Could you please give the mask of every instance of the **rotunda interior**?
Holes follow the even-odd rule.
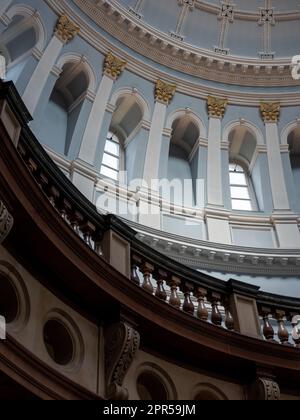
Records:
[[[298,322],[290,323],[300,312],[300,10],[298,0],[114,0],[2,0],[0,6],[0,52],[5,68],[2,77],[0,118],[17,151],[50,203],[81,239],[112,267],[152,294],[191,315],[198,303],[201,322],[206,318],[205,301],[213,324],[233,330],[230,324],[245,313],[248,321],[238,321],[238,332],[248,337],[264,336],[268,342],[273,340],[272,329],[279,325],[276,336],[281,343],[299,346]],[[245,399],[245,386],[259,399],[272,381],[274,399],[278,399],[277,385],[270,376],[258,373],[255,392],[238,377],[223,380],[229,372],[217,364],[218,378],[213,382],[186,362],[193,352],[174,365],[173,350],[148,353],[148,340],[131,363],[128,375],[117,381],[107,367],[105,379],[76,376],[76,369],[92,372],[97,343],[106,332],[110,345],[110,325],[99,333],[94,322],[105,325],[110,315],[126,321],[115,328],[121,337],[128,335],[127,315],[111,313],[121,307],[120,296],[108,289],[98,293],[95,285],[63,283],[57,295],[48,280],[58,269],[62,276],[71,259],[62,242],[55,241],[51,230],[57,232],[49,212],[49,226],[42,229],[40,223],[42,204],[37,198],[35,210],[24,209],[36,219],[31,238],[45,244],[49,253],[49,272],[43,271],[39,247],[31,244],[33,252],[15,244],[31,225],[19,209],[14,211],[17,200],[5,202],[5,190],[0,181],[0,198],[21,230],[0,241],[0,315],[7,315],[8,331],[15,339],[19,336],[23,346],[87,390],[72,389],[64,398],[93,395],[109,396],[112,388],[115,399],[169,400],[176,399],[214,400]],[[39,326],[40,342],[31,343],[26,327],[34,303],[35,316],[42,316],[44,324]],[[289,390],[282,370],[279,377],[283,384],[282,398],[299,399],[300,387],[297,377]],[[43,390],[37,393],[17,380],[19,395],[44,398]],[[97,298],[109,310],[100,321],[92,310]],[[189,371],[191,387],[188,391],[179,383],[185,368]],[[65,293],[67,300],[54,310],[54,300]],[[77,314],[82,289],[85,308]],[[151,325],[146,322],[139,334],[146,336]],[[51,303],[48,314],[42,312],[43,301]],[[71,310],[67,308],[69,298],[75,302]],[[69,250],[77,248],[69,238]],[[2,370],[5,381],[10,372]],[[26,280],[19,280],[18,269]],[[76,274],[75,261],[71,273]],[[93,313],[85,318],[86,310]]]

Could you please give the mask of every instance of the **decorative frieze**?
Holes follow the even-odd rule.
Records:
[[[104,74],[114,79],[114,80],[118,79],[124,70],[126,66],[127,62],[120,59],[115,56],[110,52],[106,56],[104,64]]]
[[[171,102],[175,94],[176,90],[176,85],[172,84],[169,84],[161,80],[156,81],[155,96],[155,100],[159,102],[161,102],[167,105]]]
[[[66,15],[62,15],[58,20],[55,29],[55,35],[64,43],[68,43],[74,39],[76,35],[80,32],[80,28],[71,21]]]
[[[207,101],[208,111],[209,117],[222,118],[224,117],[228,103],[228,99],[220,99],[215,97],[209,96],[208,97]]]
[[[0,244],[4,241],[7,236],[12,228],[13,224],[13,218],[10,214],[5,206],[1,200],[0,202]]]
[[[262,101],[260,105],[260,109],[263,121],[266,123],[277,123],[279,120],[280,114],[280,110],[281,106],[280,102],[266,102]]]

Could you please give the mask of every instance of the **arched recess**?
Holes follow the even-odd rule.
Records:
[[[102,176],[113,179],[114,181],[119,180],[119,175],[120,171],[126,171],[127,175],[127,179],[121,179],[122,182],[131,181],[140,175],[143,162],[143,156],[146,150],[146,132],[142,130],[143,121],[149,117],[149,109],[145,99],[135,90],[123,89],[114,94],[111,101],[111,105],[114,106],[114,111],[109,122],[109,127],[106,131],[106,143],[104,147],[101,164],[101,172]]]
[[[257,190],[262,200],[263,195],[262,188],[262,179],[259,170],[259,166],[255,169],[258,154],[257,150],[258,140],[261,144],[262,140],[258,130],[254,129],[252,125],[248,123],[238,124],[233,124],[225,129],[225,138],[228,142],[229,146],[229,182],[230,188],[229,193],[231,201],[231,206],[233,210],[250,211],[258,210],[259,205],[256,195]]]
[[[295,190],[296,192],[296,196],[299,197],[300,193],[300,186],[299,188],[300,182],[300,126],[298,123],[290,132],[287,137],[287,143],[289,147],[289,153],[291,166]],[[300,204],[300,199],[298,199],[298,203]]]
[[[34,50],[42,52],[45,46],[46,38],[45,28],[38,12],[37,12],[29,6],[20,4],[12,6],[7,12],[6,14],[10,21],[6,29],[0,34],[0,50],[6,59],[7,67],[7,73],[6,77],[8,80],[12,80],[16,83]]]
[[[141,400],[174,401],[178,400],[176,388],[170,376],[167,372],[157,365],[149,362],[150,363],[145,363],[138,367],[136,374],[136,384],[137,394]]]
[[[64,56],[58,63],[58,67],[62,70],[53,88],[40,124],[43,129],[40,133],[41,142],[46,145],[56,152],[67,156],[69,152],[73,137],[76,133],[77,126],[80,122],[81,111],[88,92],[95,89],[95,78],[92,69],[84,58],[76,55]]]
[[[168,152],[168,162],[166,166],[165,176],[171,185],[171,189],[164,188],[160,190],[163,198],[177,205],[185,207],[192,207],[196,204],[196,181],[199,177],[199,165],[201,165],[199,157],[199,143],[200,137],[206,137],[206,131],[204,125],[197,115],[189,110],[179,110],[172,114],[167,121],[167,129],[170,128],[171,132],[170,144]]]
[[[211,384],[203,383],[204,384],[199,384],[194,391],[194,395],[193,400],[204,401],[224,401],[228,400],[228,399],[224,393],[219,389],[215,386]]]

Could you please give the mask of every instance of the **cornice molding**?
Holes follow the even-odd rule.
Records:
[[[79,7],[102,28],[135,51],[150,58],[159,63],[184,73],[214,81],[247,86],[288,86],[299,85],[298,81],[293,80],[291,74],[291,60],[287,59],[269,60],[264,60],[246,57],[225,56],[187,44],[180,40],[158,30],[138,18],[125,8],[113,0],[101,0],[93,3],[82,0],[73,0]]]
[[[184,238],[177,235],[160,231],[125,220],[128,225],[138,232],[138,239],[177,261],[192,268],[216,272],[216,271],[228,273],[249,274],[272,276],[299,276],[300,270],[300,255],[299,250],[293,250],[253,248],[249,248],[231,245],[214,244],[209,242]]]
[[[90,26],[82,16],[74,11],[64,0],[44,0],[58,15],[64,12],[80,25],[81,29],[79,36],[81,37],[104,55],[113,50],[121,58],[127,62],[127,70],[144,78],[154,83],[159,79],[165,80],[177,86],[177,92],[200,98],[206,100],[208,95],[221,96],[226,96],[229,100],[229,104],[258,107],[261,100],[274,101],[280,99],[282,106],[290,106],[299,105],[299,93],[263,93],[243,92],[233,91],[228,85],[228,89],[221,89],[202,85],[200,81],[196,83],[171,75],[152,66],[128,54],[122,49],[110,42],[98,32]],[[207,76],[208,80],[211,69],[207,68]],[[262,86],[268,86],[264,82]],[[80,0],[73,0],[76,2]]]

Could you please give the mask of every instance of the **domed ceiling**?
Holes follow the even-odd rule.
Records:
[[[299,85],[299,81],[293,80],[291,73],[291,57],[300,54],[300,0],[292,0],[160,0],[73,0],[85,13],[107,32],[127,46],[145,57],[165,66],[204,79],[233,84],[253,86],[286,86]]]
[[[222,54],[227,54],[257,58],[290,57],[300,52],[299,42],[300,38],[300,0],[208,0],[204,1],[198,0],[118,0],[117,3],[137,14],[143,20],[154,28],[191,45]]]

